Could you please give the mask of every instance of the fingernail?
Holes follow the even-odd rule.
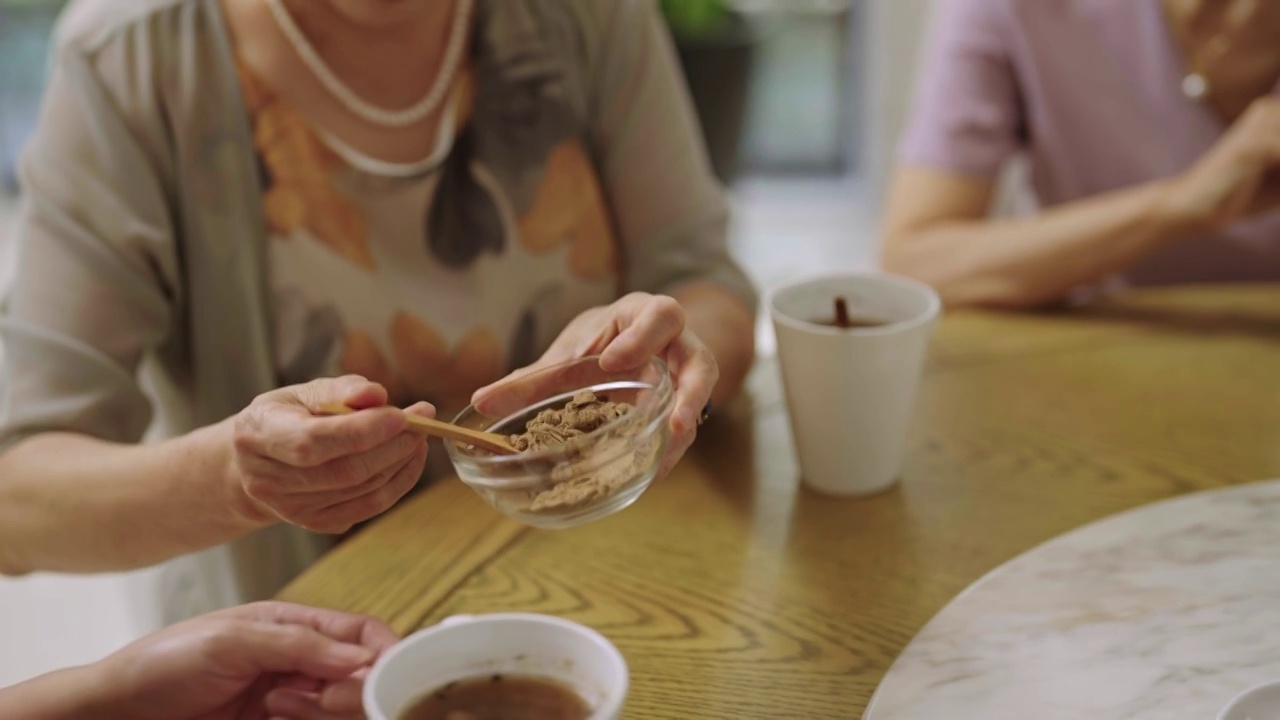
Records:
[[[332,713],[349,713],[358,711],[361,703],[361,686],[359,682],[345,681],[324,689],[319,698],[319,704],[322,710]]]
[[[404,431],[408,424],[406,419],[403,414],[397,413],[394,414],[388,413],[385,419],[381,419],[377,427],[373,432],[389,435],[395,435]]]
[[[424,401],[415,404],[409,408],[409,412],[422,416],[435,417],[437,410],[434,406],[429,403]]]
[[[362,665],[370,662],[374,656],[373,650],[358,645],[344,644],[337,644],[330,647],[328,651],[328,655],[331,660],[340,664],[358,664]]]
[[[620,358],[617,351],[611,353],[607,347],[600,355],[599,364],[602,370],[606,372],[619,372],[627,369],[627,363],[624,362],[625,358]]]
[[[313,709],[297,695],[295,691],[277,688],[271,691],[266,697],[264,703],[274,717],[280,715],[304,717]]]

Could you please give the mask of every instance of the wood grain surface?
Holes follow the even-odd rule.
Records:
[[[776,366],[764,360],[752,375],[750,394],[706,427],[696,449],[667,479],[618,516],[574,530],[542,533],[503,519],[454,480],[431,487],[340,547],[287,588],[282,598],[376,614],[405,632],[454,614],[517,610],[556,614],[596,627],[620,646],[633,671],[627,718],[857,718],[897,654],[934,613],[985,572],[1049,537],[1115,512],[1181,493],[1280,476],[1280,286],[1147,291],[1082,312],[1045,314],[964,313],[945,318],[935,338],[901,485],[874,498],[836,501],[800,489]]]

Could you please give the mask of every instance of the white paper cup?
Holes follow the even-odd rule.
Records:
[[[774,290],[769,301],[794,440],[805,484],[819,493],[848,496],[873,494],[894,485],[900,472],[929,340],[942,307],[935,291],[920,282],[885,274],[868,273],[816,278]],[[834,317],[834,299],[845,297],[851,316],[888,322],[878,327],[839,329],[814,322]]]
[[[1236,696],[1217,716],[1217,720],[1263,720],[1280,717],[1280,681],[1274,681],[1252,687]]]
[[[614,720],[620,716],[629,683],[628,669],[620,652],[606,638],[588,627],[556,617],[536,614],[510,613],[451,617],[434,626],[412,634],[381,656],[374,666],[363,688],[363,704],[368,720],[398,720],[419,698],[451,682],[498,674],[542,678],[555,681],[573,690],[592,707],[591,720]]]

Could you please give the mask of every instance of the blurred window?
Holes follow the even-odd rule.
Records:
[[[0,187],[10,192],[16,190],[14,167],[19,149],[29,136],[36,123],[40,99],[44,84],[51,32],[56,16],[67,0],[0,0]]]

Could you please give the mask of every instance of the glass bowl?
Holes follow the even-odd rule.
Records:
[[[444,443],[460,479],[502,513],[527,524],[544,528],[565,528],[580,525],[616,513],[633,503],[654,479],[664,457],[670,434],[670,416],[674,402],[673,385],[667,365],[656,357],[635,371],[607,372],[602,369],[597,355],[542,369],[508,382],[502,390],[463,411],[453,422],[465,427],[507,435],[522,434],[528,422],[543,410],[562,408],[579,393],[588,389],[603,399],[631,404],[629,411],[593,430],[554,447],[501,456],[452,440]]]

